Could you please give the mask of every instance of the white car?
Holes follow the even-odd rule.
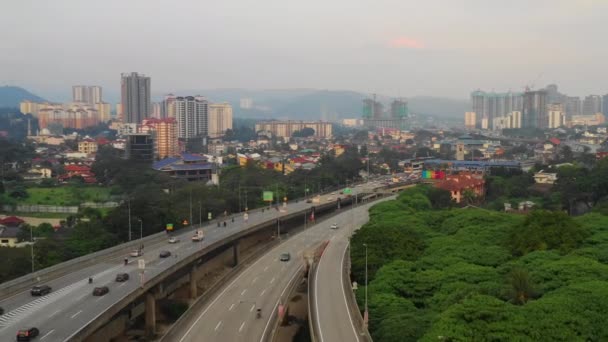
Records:
[[[331,229],[338,229],[338,227],[339,227],[337,223],[335,223],[331,225],[330,228]]]
[[[130,254],[131,257],[139,257],[143,255],[143,251],[141,250],[133,250]]]
[[[181,240],[180,239],[176,237],[170,237],[168,241],[170,244],[177,243]]]

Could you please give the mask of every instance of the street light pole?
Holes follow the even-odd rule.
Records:
[[[132,238],[131,227],[131,214],[130,201],[130,197],[128,200],[128,229],[129,227],[128,238],[130,242]]]
[[[190,219],[189,224],[191,225],[193,224],[192,207],[192,189],[190,189]]]
[[[364,322],[367,326],[368,310],[368,245],[366,244],[362,244],[365,248],[365,305]]]
[[[139,218],[140,226],[140,240],[144,239],[143,238],[143,222],[141,218]]]
[[[30,236],[31,262],[31,266],[32,272],[33,274],[35,269],[34,262],[34,252],[33,245],[34,247],[33,232],[33,228],[34,227],[30,226]]]
[[[202,204],[200,200],[199,203],[199,227],[202,227]]]

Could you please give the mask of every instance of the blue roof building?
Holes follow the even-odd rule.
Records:
[[[215,182],[213,175],[217,175],[217,166],[213,163],[208,162],[205,156],[194,154],[183,153],[178,157],[170,157],[158,161],[153,164],[152,168],[158,171],[165,172],[174,178],[183,179],[190,181],[203,181],[207,182],[211,181]]]

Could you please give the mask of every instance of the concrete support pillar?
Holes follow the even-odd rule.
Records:
[[[198,288],[197,285],[196,277],[197,269],[196,265],[194,265],[191,270],[189,275],[190,287],[190,299],[196,299],[198,294],[197,293]]]
[[[240,256],[239,242],[238,240],[233,243],[233,267],[237,266],[239,262]]]
[[[155,336],[156,320],[156,307],[155,302],[156,300],[153,292],[147,292],[145,300],[145,320],[146,336]]]

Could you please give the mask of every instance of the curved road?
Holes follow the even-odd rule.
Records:
[[[62,341],[67,340],[85,326],[136,289],[139,285],[140,279],[136,260],[131,257],[128,265],[123,265],[123,256],[115,259],[100,260],[97,264],[46,283],[54,289],[50,294],[42,297],[32,297],[27,290],[0,301],[0,307],[4,308],[5,314],[0,317],[0,341],[14,340],[16,331],[20,328],[34,326],[40,329],[40,341]],[[145,279],[150,279],[170,267],[180,259],[195,252],[197,248],[202,248],[212,243],[223,239],[253,225],[274,219],[285,214],[273,209],[269,210],[250,212],[247,224],[241,215],[235,216],[235,223],[229,222],[227,227],[218,228],[215,222],[204,227],[205,238],[202,243],[191,243],[192,230],[183,230],[174,234],[181,239],[180,243],[169,245],[166,240],[145,246],[145,256],[146,266]],[[92,296],[92,287],[104,285],[109,286],[110,292],[101,298]],[[292,212],[299,211],[317,204],[309,204],[303,201],[296,203],[289,203],[287,210]],[[113,280],[118,272],[130,274],[130,280],[123,283],[117,283]],[[160,259],[159,252],[163,250],[169,250],[173,254],[170,258]],[[328,202],[328,196],[335,200],[336,195],[324,195],[320,203]],[[88,276],[94,277],[94,285],[88,284]],[[357,187],[353,192],[358,192],[367,187]],[[125,249],[124,256],[128,255],[130,249]],[[369,185],[375,187],[380,185]]]
[[[340,234],[352,224],[361,224],[365,222],[368,208],[376,202],[359,206],[352,210],[350,206],[343,208],[343,212],[327,220],[323,221],[292,237],[269,251],[244,271],[233,281],[225,286],[200,312],[187,317],[188,323],[184,325],[184,331],[171,331],[162,341],[168,341],[191,342],[205,340],[210,341],[263,341],[270,332],[271,315],[276,313],[279,300],[291,281],[305,265],[303,256],[305,251],[314,249],[322,241],[330,239],[336,234]],[[280,254],[289,252],[292,259],[286,263],[279,260]],[[263,317],[259,320],[255,316],[256,308],[261,308]],[[341,228],[334,230],[329,228],[332,223],[337,223]],[[334,341],[351,341],[349,340],[330,340]]]

